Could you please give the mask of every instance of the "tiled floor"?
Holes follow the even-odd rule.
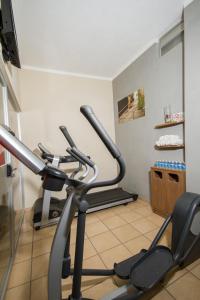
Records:
[[[137,202],[128,204],[127,206],[121,206],[90,214],[87,218],[84,260],[84,267],[89,268],[111,268],[114,262],[120,261],[138,252],[141,248],[145,248],[149,246],[158,229],[164,220],[153,213],[146,201],[138,200]],[[55,227],[46,228],[39,231],[34,231],[31,226],[32,214],[31,210],[27,210],[25,215],[14,265],[9,282],[5,300],[47,300],[47,281],[48,263],[52,240],[55,232]],[[169,279],[162,291],[152,298],[155,300],[169,300],[173,299],[182,300],[200,300],[200,259],[185,269],[178,272]],[[119,282],[116,278],[96,277],[87,277],[83,276],[82,285],[83,296],[89,298],[98,299],[107,293],[115,289]],[[63,281],[63,297],[67,297],[70,292],[71,284],[71,277]],[[71,249],[72,259],[74,256],[74,248],[76,229],[76,221],[74,220],[72,228]],[[170,228],[162,240],[162,244],[168,245],[170,239]]]

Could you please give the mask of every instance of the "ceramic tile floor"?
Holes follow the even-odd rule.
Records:
[[[148,203],[142,200],[137,201],[126,206],[121,206],[90,214],[87,217],[85,246],[84,259],[84,267],[89,268],[111,268],[114,262],[120,261],[136,253],[142,248],[148,247],[163,221],[161,217],[153,213]],[[47,300],[47,281],[48,263],[52,240],[55,232],[55,226],[36,231],[32,230],[32,210],[26,210],[18,246],[16,257],[9,281],[5,300]],[[169,300],[173,299],[182,300],[200,300],[200,259],[185,269],[181,270],[171,277],[163,289],[155,296],[151,299],[158,300]],[[97,277],[87,277],[83,276],[82,285],[83,296],[89,298],[98,299],[107,293],[115,289],[117,284],[121,282],[115,278]],[[70,291],[71,285],[71,278],[62,281],[63,291],[63,297],[67,297]],[[74,248],[76,229],[76,220],[74,220],[72,227],[71,249],[72,259],[74,256]],[[170,228],[162,240],[162,244],[168,245],[170,238]]]

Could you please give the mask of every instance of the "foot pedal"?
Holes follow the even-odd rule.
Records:
[[[167,272],[173,267],[174,263],[173,255],[169,248],[168,248],[164,246],[158,246],[147,252],[146,253],[133,267],[131,271],[130,277],[130,281],[132,285],[139,289],[143,290],[147,290],[150,289],[163,279]]]
[[[124,279],[129,279],[130,277],[130,272],[132,268],[137,262],[137,261],[141,259],[147,251],[148,250],[142,249],[141,252],[132,257],[129,258],[119,263],[115,263],[114,265],[114,269],[115,273],[119,278]]]

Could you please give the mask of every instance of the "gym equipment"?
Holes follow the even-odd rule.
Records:
[[[177,202],[173,213],[165,221],[148,250],[142,249],[139,253],[120,263],[114,264],[114,268],[110,270],[92,269],[82,269],[86,212],[89,206],[84,196],[89,190],[97,187],[113,185],[121,181],[125,174],[125,166],[124,161],[117,147],[112,141],[93,112],[91,108],[87,106],[82,106],[81,111],[91,124],[113,157],[118,162],[119,168],[119,172],[116,178],[107,181],[86,183],[73,179],[69,179],[65,173],[50,166],[47,166],[36,157],[34,157],[33,153],[14,137],[4,128],[0,125],[0,143],[9,151],[34,172],[44,177],[43,186],[51,190],[57,191],[62,189],[65,183],[71,188],[67,200],[57,227],[52,246],[49,265],[48,286],[48,300],[57,300],[62,299],[61,286],[61,282],[64,268],[66,267],[65,276],[73,275],[73,280],[72,293],[69,299],[78,300],[84,299],[81,294],[81,276],[89,276],[96,275],[103,276],[116,275],[123,279],[127,279],[127,285],[122,286],[103,298],[105,300],[115,299],[121,300],[138,299],[150,292],[164,279],[166,275],[180,267],[186,266],[200,257],[200,197],[198,194],[188,193],[183,194]],[[71,224],[78,207],[77,232],[75,254],[74,269],[70,269],[70,264],[69,250],[70,240],[69,242]],[[157,244],[171,221],[172,225],[172,234],[171,249]],[[84,162],[95,168],[95,164],[82,153],[76,149],[72,149]],[[12,136],[12,143],[9,142]]]
[[[43,196],[35,201],[33,208],[34,209],[33,220],[33,225],[36,230],[49,226],[57,224],[58,221],[64,207],[66,199],[59,199],[52,196],[52,190],[43,189]],[[41,156],[46,162],[54,167],[58,168],[61,163],[79,162],[79,166],[73,170],[69,178],[74,178],[79,172],[83,170],[83,166],[86,167],[86,171],[79,177],[79,181],[85,179],[89,172],[89,169],[81,159],[76,157],[75,154],[68,156],[64,156],[54,155],[45,147],[40,143],[37,145],[41,152]],[[95,180],[98,173],[96,168],[94,176],[90,179],[91,181]]]
[[[98,192],[92,193],[86,195],[86,199],[89,205],[89,209],[87,210],[87,214],[88,213],[115,206],[123,204],[128,204],[129,202],[136,201],[138,197],[138,194],[130,193],[126,191],[121,188],[113,188],[115,189],[111,189]],[[76,145],[74,141],[70,135],[66,127],[65,126],[61,126],[59,127],[65,138],[72,149],[77,149]],[[78,156],[77,159],[78,161]]]
[[[109,270],[82,269],[86,213],[88,205],[85,195],[90,189],[101,186],[106,186],[114,184],[120,181],[123,177],[125,173],[125,165],[120,153],[116,146],[109,137],[91,109],[91,108],[83,106],[81,111],[95,130],[119,165],[119,174],[115,179],[104,182],[95,182],[91,184],[85,184],[77,182],[71,182],[71,192],[68,198],[57,228],[52,247],[49,266],[49,273],[48,290],[49,300],[62,299],[61,292],[61,279],[63,276],[63,268],[66,268],[65,277],[73,274],[73,280],[72,293],[69,299],[77,300],[84,299],[81,294],[81,277],[95,275],[99,276],[116,275],[121,278],[127,280],[127,284],[102,299],[108,300],[113,299],[139,299],[146,293],[150,292],[164,279],[166,275],[176,269],[188,265],[200,257],[200,196],[196,194],[188,193],[183,194],[177,202],[173,213],[165,221],[148,250],[142,249],[139,253],[120,263],[114,265],[113,269]],[[67,259],[66,253],[69,253],[69,244],[70,228],[76,209],[78,206],[77,235],[76,240],[74,269],[70,269],[70,255]],[[172,223],[172,236],[171,249],[164,246],[157,245],[170,222]],[[79,153],[80,157],[84,157],[84,154]]]
[[[52,192],[44,189],[42,197],[36,200],[34,206],[33,225],[36,230],[52,225],[57,224],[58,221],[64,207],[66,199],[60,199],[51,196]],[[137,200],[138,195],[129,193],[121,188],[116,188],[97,192],[86,195],[87,202],[89,203],[89,208],[86,213],[88,213],[104,209],[115,206],[124,204],[124,205]],[[86,176],[89,170],[85,162],[81,161],[80,157],[75,154],[70,152],[70,149],[68,149],[70,156],[61,156],[53,154],[39,142],[38,146],[42,154],[41,157],[46,160],[49,164],[50,162],[54,167],[58,168],[61,163],[67,163],[72,162],[79,161],[79,166],[72,174],[69,178],[74,178],[78,174],[81,169],[82,171],[82,166],[85,166],[87,172],[79,179],[83,180]],[[59,128],[68,142],[72,149],[77,149],[75,144],[66,127],[61,125]],[[92,177],[92,182],[94,179]]]
[[[36,230],[52,225],[57,224],[58,221],[63,209],[66,199],[59,199],[55,197],[52,196],[52,191],[45,189],[43,189],[43,195],[35,201],[33,208],[34,212],[33,217],[33,225]],[[47,163],[52,165],[53,167],[58,168],[61,163],[66,163],[77,162],[77,160],[71,156],[66,156],[54,155],[46,148],[40,143],[37,145],[41,152],[41,158],[48,162]]]
[[[44,161],[42,160],[20,141],[16,138],[14,133],[9,127],[4,125],[0,125],[0,143],[12,154],[20,161],[32,171],[32,172],[41,176],[43,180],[43,184],[42,185],[44,189],[51,191],[62,191],[63,187],[66,182],[67,177],[64,172],[54,167],[44,163]]]

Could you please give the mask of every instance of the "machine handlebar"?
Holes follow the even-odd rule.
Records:
[[[74,147],[71,149],[72,153],[73,153],[83,161],[84,161],[84,163],[88,165],[92,168],[94,168],[95,164],[93,161],[79,150],[76,148]]]
[[[14,133],[8,126],[0,125],[0,144],[4,147],[25,165],[35,173],[37,174],[41,172],[45,169],[46,166],[44,162],[40,159],[26,146],[16,137]]]
[[[86,105],[82,106],[81,106],[80,110],[81,112],[89,122],[96,132],[100,138],[107,148],[110,153],[112,154],[113,158],[118,159],[121,155],[121,154],[117,146],[112,140],[101,123],[96,116],[93,110],[90,106]]]
[[[76,147],[76,146],[66,127],[64,126],[59,126],[59,128],[65,137],[69,144],[71,148]]]
[[[42,143],[38,143],[38,147],[43,154],[51,154],[51,153]]]

